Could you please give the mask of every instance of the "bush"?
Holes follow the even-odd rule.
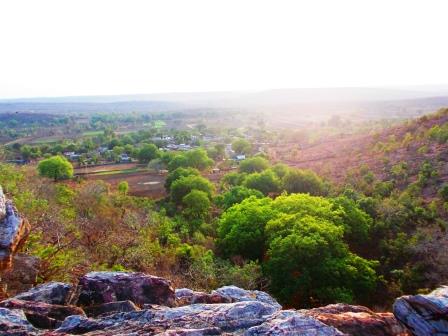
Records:
[[[199,190],[205,192],[211,200],[212,195],[214,191],[214,187],[212,183],[208,180],[200,176],[194,176],[189,176],[181,177],[172,183],[171,188],[170,194],[172,201],[177,204],[181,204],[183,198],[193,190]]]
[[[281,183],[279,179],[275,173],[271,170],[266,170],[260,173],[254,173],[247,176],[244,181],[243,185],[248,188],[257,190],[261,192],[266,195],[270,193],[279,192]]]
[[[54,179],[54,181],[71,178],[73,175],[73,167],[71,163],[64,157],[60,156],[53,156],[53,157],[40,161],[37,168],[39,175]]]
[[[438,193],[441,198],[445,201],[448,201],[448,183],[444,183],[439,189]]]
[[[140,162],[147,163],[156,158],[160,157],[160,152],[157,147],[153,144],[144,144],[140,150],[138,151],[138,155],[137,155]]]
[[[245,199],[253,196],[257,198],[262,198],[263,194],[257,190],[251,189],[241,186],[235,186],[228,191],[223,193],[216,198],[216,202],[219,206],[225,210],[229,208],[235,204],[240,203]]]
[[[190,176],[200,176],[200,174],[198,170],[190,167],[188,168],[179,167],[168,174],[165,183],[165,188],[168,192],[170,188],[172,183],[181,177]]]
[[[208,216],[211,205],[208,195],[206,192],[198,190],[193,190],[182,198],[182,203],[184,207],[183,213],[185,217],[193,220],[198,219],[203,219]]]
[[[325,192],[325,185],[322,179],[318,175],[313,172],[309,170],[303,170],[296,169],[288,171],[282,180],[283,188],[289,193],[308,193],[311,195],[323,195]]]
[[[264,158],[258,156],[252,158],[246,159],[241,162],[239,167],[239,171],[243,173],[249,173],[261,172],[266,169],[269,168],[269,162]]]
[[[250,154],[252,147],[252,146],[247,140],[243,139],[237,139],[239,140],[235,140],[232,144],[232,149],[238,154]]]
[[[183,154],[179,154],[173,157],[169,163],[168,162],[168,167],[170,171],[174,170],[180,167],[184,167],[185,168],[189,167],[197,169],[202,171],[207,169],[213,166],[214,161],[208,157],[207,152],[203,149],[198,149],[192,150]]]

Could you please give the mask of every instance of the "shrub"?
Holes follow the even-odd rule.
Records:
[[[64,157],[60,156],[53,156],[53,157],[40,161],[37,168],[39,173],[39,175],[54,179],[54,181],[71,178],[73,175],[73,167],[71,163]]]

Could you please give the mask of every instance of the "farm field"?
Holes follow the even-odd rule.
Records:
[[[167,195],[164,186],[166,175],[146,170],[144,165],[133,163],[126,164],[122,164],[104,165],[91,167],[79,168],[75,168],[75,174],[87,180],[101,180],[109,184],[115,189],[121,181],[127,181],[129,185],[129,194],[135,196],[148,197],[154,199],[159,199],[164,197]],[[204,176],[215,184],[218,189],[219,185],[219,181],[225,172],[219,172],[207,174]]]

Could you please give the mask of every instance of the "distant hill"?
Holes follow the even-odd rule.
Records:
[[[448,130],[448,107],[435,113],[418,118],[381,131],[367,134],[347,135],[339,135],[323,139],[316,143],[299,149],[296,157],[292,158],[289,154],[294,148],[293,144],[283,144],[278,148],[288,148],[281,154],[277,153],[277,159],[299,168],[309,168],[326,177],[340,186],[355,181],[355,183],[364,183],[363,188],[369,189],[369,184],[363,181],[366,174],[371,173],[375,181],[393,181],[395,186],[402,190],[418,180],[426,168],[434,174],[428,177],[429,182],[424,184],[421,191],[422,196],[428,201],[437,196],[437,192],[442,184],[448,181]],[[370,183],[372,187],[375,183]]]
[[[240,111],[244,113],[257,113],[303,119],[308,113],[312,118],[325,119],[334,114],[351,115],[360,119],[405,118],[418,116],[448,105],[448,87],[435,87],[372,88],[321,88],[299,89],[285,89],[250,91],[197,92],[125,95],[33,98],[0,100],[0,113],[30,112],[35,113],[75,113],[114,112],[118,113],[135,112],[144,112],[148,113],[192,110],[197,109],[226,110],[230,109]]]

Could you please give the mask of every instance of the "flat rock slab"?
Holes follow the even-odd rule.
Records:
[[[252,301],[256,301],[263,302],[276,307],[276,308],[281,309],[281,306],[275,299],[265,292],[261,291],[253,290],[247,290],[240,288],[236,286],[225,286],[215,290],[211,292],[211,295],[219,295],[225,298],[227,298],[232,302]]]
[[[396,318],[409,329],[412,334],[416,336],[437,335],[448,335],[448,287],[444,286],[435,290],[429,294],[425,295],[403,296],[396,300],[393,306],[393,311]]]
[[[330,326],[334,327],[348,335],[359,336],[405,336],[409,335],[407,331],[396,319],[392,313],[376,313],[365,307],[345,304],[333,304],[328,306],[307,310],[301,310],[305,315],[310,316]]]
[[[142,273],[132,272],[91,272],[80,278],[79,284],[80,288],[80,294],[78,304],[82,306],[89,306],[112,302],[129,300],[138,305],[149,304],[158,304],[168,306],[173,306],[175,302],[175,292],[170,281],[162,278]]]

